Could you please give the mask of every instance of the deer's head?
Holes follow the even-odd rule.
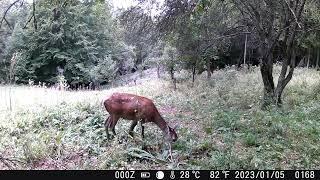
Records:
[[[174,128],[171,128],[169,125],[168,128],[168,134],[167,135],[170,142],[175,142],[178,138],[176,131],[176,130],[178,126],[174,126]]]

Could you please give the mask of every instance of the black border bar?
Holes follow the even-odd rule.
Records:
[[[31,179],[37,178],[41,179],[46,178],[63,178],[70,179],[70,177],[90,178],[95,180],[99,179],[108,180],[130,179],[153,180],[161,179],[172,180],[185,179],[183,180],[214,179],[266,179],[275,180],[288,179],[292,180],[299,179],[311,179],[320,180],[320,170],[0,170],[0,179],[23,178]]]

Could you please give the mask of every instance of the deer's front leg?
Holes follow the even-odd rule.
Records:
[[[144,138],[144,126],[142,122],[140,122],[141,126],[141,136],[143,140]]]
[[[133,131],[136,125],[137,125],[137,121],[133,121],[131,124],[129,131],[129,135],[133,137]]]

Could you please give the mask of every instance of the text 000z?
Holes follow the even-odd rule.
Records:
[[[133,179],[135,178],[134,173],[135,175],[135,171],[115,171],[115,178],[118,179]]]
[[[256,179],[273,178],[277,178],[283,179],[285,176],[284,171],[235,171],[235,178],[238,179]]]

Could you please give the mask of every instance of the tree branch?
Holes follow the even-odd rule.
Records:
[[[37,23],[35,13],[35,0],[33,0],[33,16],[34,22],[33,20],[35,30],[37,30]]]
[[[276,34],[274,41],[273,39],[273,43],[270,48],[268,52],[268,56],[267,57],[270,55],[273,50],[275,46],[278,41],[279,38],[283,31],[288,29],[292,26],[290,25],[286,27],[285,27],[279,31],[277,35]]]
[[[10,24],[5,17],[4,19],[10,30],[12,30],[12,28]]]
[[[31,22],[33,15],[31,15],[29,19],[23,28],[24,30],[29,23],[30,22]]]
[[[231,34],[217,37],[212,39],[206,40],[211,42],[212,41],[221,39],[226,38],[230,38],[234,36],[236,36],[240,34],[249,34],[252,32],[240,32],[232,34]],[[216,44],[215,42],[213,43],[212,43],[208,45],[207,46],[203,51],[203,52],[210,48],[212,46]]]
[[[289,10],[293,16],[295,21],[299,27],[300,29],[301,27],[300,23],[299,23],[294,11],[293,10],[290,6],[288,2],[286,1],[288,0],[283,0],[286,4]]]
[[[11,7],[20,1],[21,0],[17,0],[11,4],[10,5],[6,10],[4,13],[2,18],[0,22],[0,29],[4,20],[5,21],[6,21],[9,27],[11,30],[11,27],[9,25],[7,20],[6,20],[6,16],[8,12],[11,8]]]

